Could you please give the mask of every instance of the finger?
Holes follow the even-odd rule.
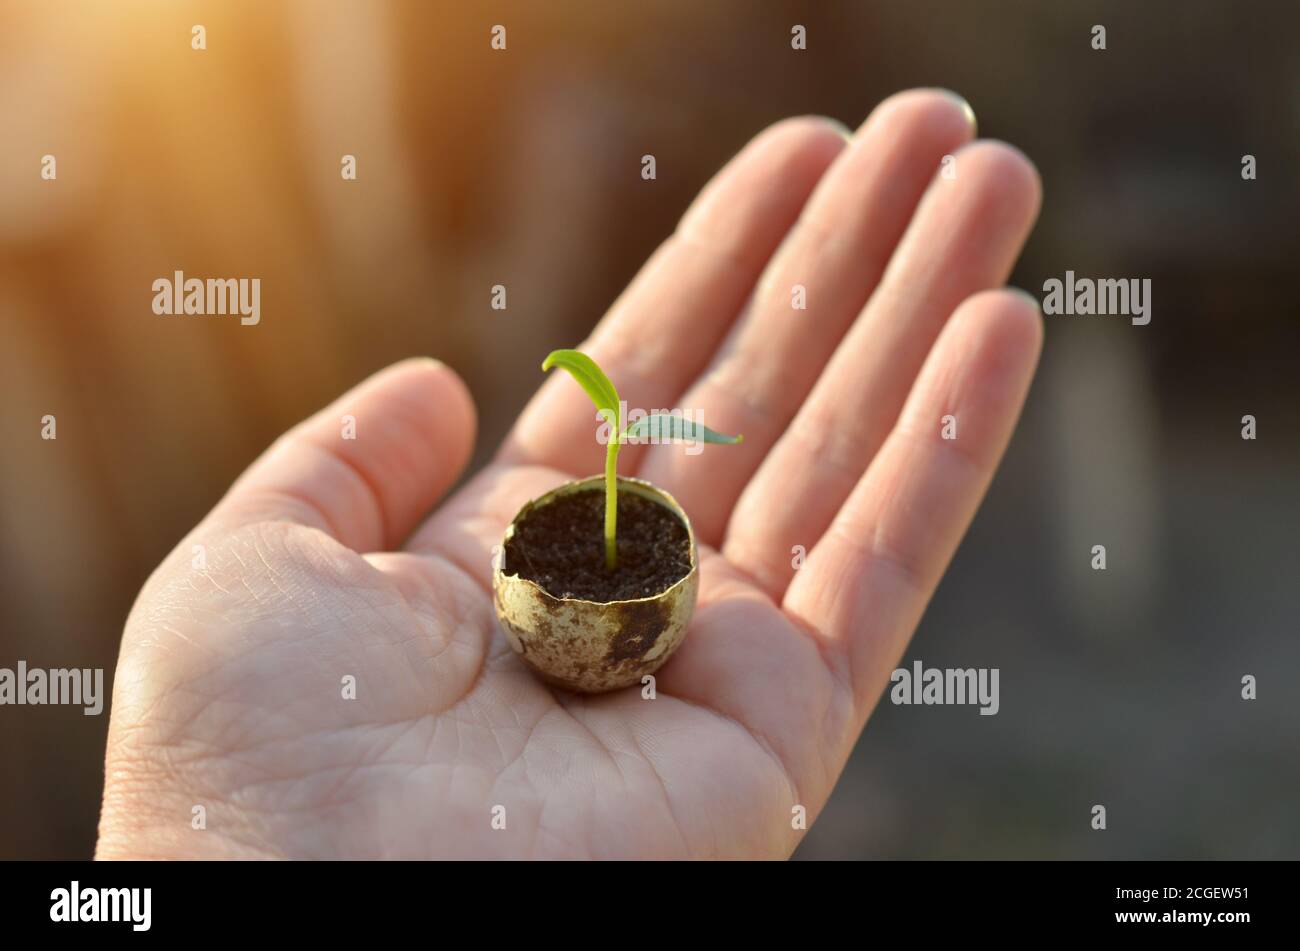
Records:
[[[869,297],[943,157],[974,135],[973,114],[962,99],[938,90],[914,90],[891,97],[874,110],[851,145],[822,180],[801,219],[765,273],[745,314],[701,378],[677,401],[680,408],[701,414],[707,426],[746,436],[743,445],[718,452],[706,473],[677,446],[655,447],[648,453],[639,475],[674,492],[697,522],[702,539],[717,544],[738,494],[797,409],[843,335]],[[805,310],[795,309],[797,287],[803,287]]]
[[[1007,278],[1037,215],[1041,191],[1035,169],[1021,153],[1000,143],[979,142],[956,153],[956,179],[936,177],[868,306],[845,338],[806,401],[740,497],[728,527],[723,552],[778,598],[792,575],[791,552],[797,546],[812,549],[883,442],[943,324],[964,299],[981,290],[1001,285]]]
[[[454,481],[468,459],[474,439],[475,417],[472,399],[459,377],[446,365],[430,359],[412,359],[383,370],[280,438],[242,475],[214,511],[211,518],[234,523],[273,519],[295,521],[322,529],[347,546],[361,552],[396,548]]]
[[[840,127],[823,118],[806,117],[782,121],[759,135],[713,179],[692,205],[674,233],[651,258],[581,348],[600,364],[630,407],[664,408],[703,367],[744,304],[766,262],[797,218],[814,185],[846,143]],[[545,383],[520,418],[499,456],[505,462],[548,465],[577,475],[600,471],[604,448],[596,442],[596,412],[580,388],[559,374]],[[632,471],[639,448],[628,446],[625,471]]]
[[[1018,417],[1040,351],[1042,330],[1036,302],[1023,293],[1002,290],[977,294],[958,309],[936,344],[892,433],[788,588],[784,602],[786,612],[821,633],[828,651],[842,660],[863,718],[877,699],[986,491]],[[944,428],[949,415],[956,429]]]

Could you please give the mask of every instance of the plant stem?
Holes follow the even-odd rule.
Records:
[[[607,570],[612,571],[616,566],[617,553],[616,539],[617,499],[617,459],[620,439],[618,421],[615,420],[607,450],[605,475],[606,489],[605,520],[604,527],[606,563]]]

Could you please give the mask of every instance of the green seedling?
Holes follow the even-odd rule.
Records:
[[[738,444],[743,437],[723,435],[677,414],[655,414],[646,416],[624,429],[620,399],[615,387],[598,365],[588,356],[576,350],[563,349],[551,352],[541,366],[544,372],[558,365],[572,375],[592,400],[610,430],[606,453],[604,539],[607,570],[613,570],[617,564],[616,525],[617,519],[617,459],[620,447],[629,438],[657,437],[662,440],[678,442],[699,442],[717,444]]]

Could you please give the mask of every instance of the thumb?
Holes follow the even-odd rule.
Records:
[[[466,386],[448,366],[430,358],[413,358],[382,370],[279,438],[235,483],[208,518],[229,527],[265,520],[289,521],[319,528],[355,551],[394,550],[455,481],[469,458],[477,426],[473,402]]]

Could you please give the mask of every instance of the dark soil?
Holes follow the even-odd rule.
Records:
[[[536,583],[555,597],[604,602],[645,598],[660,594],[690,572],[690,551],[687,530],[678,517],[667,508],[636,495],[620,491],[618,498],[617,541],[618,546],[617,567],[612,571],[606,570],[604,547],[604,489],[600,487],[562,497],[532,511],[516,525],[514,535],[506,545],[504,563],[508,572]]]

